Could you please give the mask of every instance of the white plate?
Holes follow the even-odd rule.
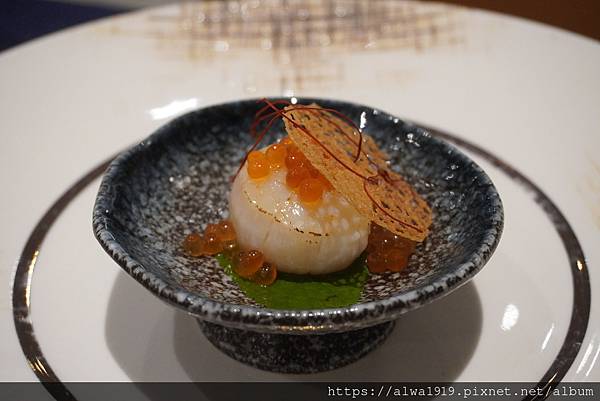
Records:
[[[285,95],[332,97],[373,105],[396,115],[442,129],[483,147],[532,179],[556,204],[573,229],[585,253],[593,298],[599,292],[600,158],[593,150],[599,149],[600,46],[597,42],[535,23],[484,12],[426,3],[381,1],[366,10],[366,2],[339,2],[328,8],[315,1],[282,8],[280,3],[255,1],[174,5],[111,18],[52,35],[0,55],[0,129],[3,141],[0,162],[0,183],[4,191],[1,212],[2,230],[0,245],[1,276],[6,285],[1,297],[0,381],[36,380],[22,352],[14,328],[9,289],[21,251],[36,222],[62,192],[102,160],[143,137],[177,114],[204,105],[247,97]],[[194,320],[159,301],[119,270],[93,239],[90,221],[97,180],[83,189],[52,226],[37,258],[30,289],[31,319],[45,364],[62,381],[385,380],[539,381],[549,370],[565,341],[574,307],[571,265],[554,223],[522,184],[477,154],[471,154],[494,180],[505,204],[506,228],[494,257],[474,281],[454,294],[403,317],[386,343],[361,361],[336,371],[307,376],[290,376],[263,372],[237,363],[213,348],[201,335]],[[564,380],[600,380],[597,358],[600,348],[600,312],[593,304],[585,336]],[[324,18],[333,28],[323,29]]]

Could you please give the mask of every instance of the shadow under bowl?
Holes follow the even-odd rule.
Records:
[[[391,167],[401,174],[430,205],[433,212],[433,221],[428,238],[418,246],[404,272],[370,275],[356,304],[340,308],[305,310],[279,310],[264,308],[248,297],[224,271],[214,258],[191,258],[181,251],[181,243],[188,233],[201,230],[227,216],[230,179],[252,142],[248,130],[259,105],[256,100],[245,100],[208,107],[185,114],[165,125],[139,144],[121,154],[111,163],[103,177],[93,211],[93,233],[107,253],[131,276],[158,297],[198,318],[202,329],[213,344],[232,357],[263,369],[285,372],[311,372],[336,368],[357,359],[382,342],[393,326],[391,322],[402,314],[444,296],[468,281],[484,266],[498,243],[503,225],[503,211],[500,198],[489,177],[470,159],[451,145],[430,135],[425,129],[368,106],[323,99],[297,99],[302,104],[314,102],[337,110],[354,120],[366,122],[364,129],[390,157]],[[275,141],[284,132],[280,123],[264,143]],[[315,349],[325,350],[322,358],[314,358]],[[297,356],[290,350],[306,349]]]

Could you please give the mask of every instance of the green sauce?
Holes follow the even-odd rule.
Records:
[[[262,286],[242,278],[234,272],[229,258],[222,254],[218,254],[217,259],[228,275],[229,274],[247,296],[263,306],[274,309],[289,309],[293,310],[302,309],[334,308],[348,306],[358,302],[363,287],[368,277],[368,271],[364,255],[360,257],[350,266],[342,271],[325,275],[298,275],[286,273],[279,273],[276,281],[270,286]]]

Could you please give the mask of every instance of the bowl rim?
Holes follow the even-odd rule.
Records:
[[[393,320],[402,314],[447,295],[463,285],[484,267],[498,245],[504,225],[504,213],[501,199],[489,176],[472,160],[450,143],[433,135],[424,127],[376,108],[356,103],[326,98],[294,97],[300,102],[311,102],[365,109],[393,120],[413,125],[419,135],[446,148],[473,170],[487,189],[485,193],[494,212],[489,219],[495,223],[484,232],[483,240],[466,261],[458,265],[451,271],[426,284],[418,286],[406,292],[393,295],[384,299],[355,304],[346,307],[296,310],[282,310],[235,304],[219,301],[172,286],[148,270],[125,250],[108,229],[107,224],[112,218],[109,212],[116,191],[113,179],[125,161],[157,140],[168,136],[178,123],[197,114],[216,109],[256,104],[262,99],[256,98],[225,102],[198,108],[175,118],[160,127],[144,140],[119,154],[109,165],[103,176],[93,208],[92,221],[94,235],[103,248],[122,269],[163,301],[183,309],[189,314],[203,320],[228,326],[258,331],[297,334],[308,334],[349,331]],[[290,99],[285,97],[271,97],[269,100]]]

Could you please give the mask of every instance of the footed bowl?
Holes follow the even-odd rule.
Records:
[[[256,100],[239,101],[202,108],[179,117],[168,123],[140,143],[117,156],[104,174],[93,210],[93,231],[101,246],[130,276],[159,298],[197,318],[207,338],[229,356],[262,369],[294,373],[323,371],[345,365],[363,356],[383,341],[400,315],[445,296],[470,280],[487,262],[499,241],[503,225],[503,211],[500,197],[488,176],[470,159],[450,144],[433,136],[425,129],[368,106],[324,99],[297,99],[300,104],[315,103],[338,110],[355,121],[365,121],[364,129],[390,157],[391,167],[400,173],[432,207],[433,221],[428,238],[418,246],[407,268],[399,273],[370,274],[357,303],[339,308],[300,310],[281,310],[265,308],[246,296],[213,257],[193,258],[182,252],[181,243],[190,231],[201,231],[210,223],[214,223],[227,216],[230,180],[252,141],[248,132],[255,113],[260,107]],[[283,129],[280,123],[263,143],[272,142],[282,135]]]

